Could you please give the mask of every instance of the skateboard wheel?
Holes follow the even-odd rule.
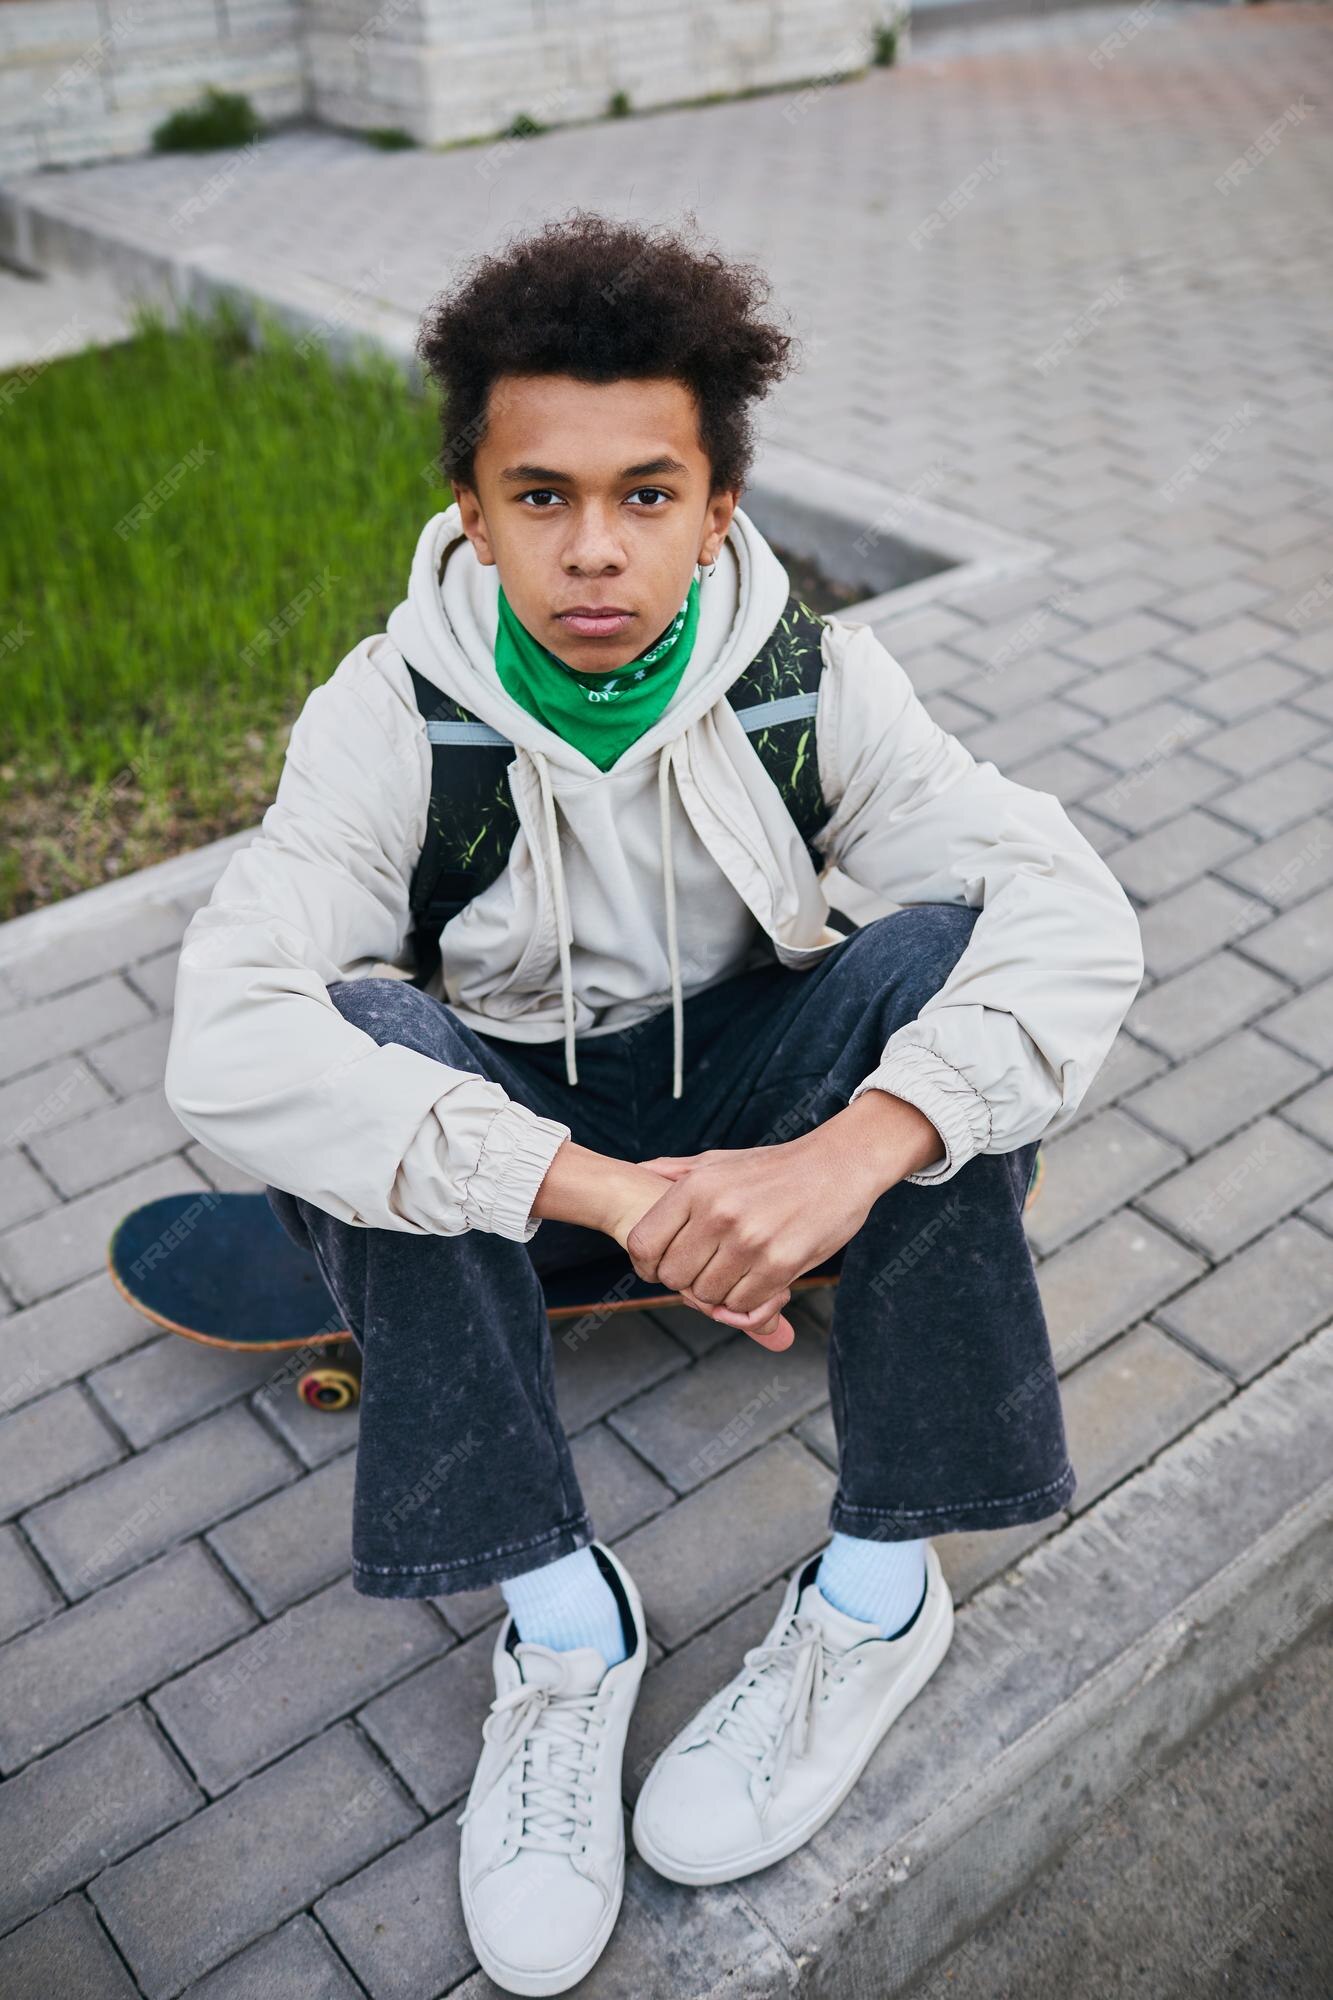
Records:
[[[1043,1151],[1039,1148],[1035,1158],[1024,1202],[1024,1212],[1029,1211],[1034,1205],[1039,1195],[1045,1177],[1045,1163]]]
[[[324,1411],[344,1409],[355,1405],[359,1397],[359,1381],[350,1370],[334,1367],[321,1367],[309,1371],[301,1377],[298,1385],[299,1395],[311,1406]]]

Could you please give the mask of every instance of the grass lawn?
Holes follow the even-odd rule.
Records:
[[[255,346],[233,314],[222,311],[172,327],[144,314],[132,339],[0,379],[0,919],[256,824],[275,793],[288,733],[308,693],[364,635],[379,630],[403,593],[417,533],[450,498],[433,466],[439,429],[435,394],[413,394],[395,364],[374,355],[335,369],[318,340],[301,340],[270,323]]]

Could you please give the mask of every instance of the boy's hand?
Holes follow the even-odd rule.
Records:
[[[699,1298],[688,1286],[672,1286],[689,1306],[722,1323],[741,1329],[761,1345],[778,1352],[794,1343],[794,1330],[782,1311],[790,1297],[790,1289],[782,1286],[747,1310],[740,1311]],[[637,1178],[626,1188],[624,1203],[610,1221],[608,1232],[627,1250],[628,1239],[642,1217],[651,1212],[662,1197],[671,1191],[673,1180],[640,1164],[627,1163],[629,1172]]]
[[[911,1105],[873,1089],[813,1131],[787,1143],[639,1162],[673,1184],[629,1230],[625,1244],[639,1277],[690,1294],[728,1322],[790,1287],[795,1279],[845,1246],[861,1227],[874,1201],[907,1173],[923,1169],[942,1155],[944,1146],[934,1126]]]

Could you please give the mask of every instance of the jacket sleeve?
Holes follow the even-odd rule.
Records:
[[[429,755],[418,723],[370,659],[371,639],[348,656],[328,682],[312,690],[293,728],[276,796],[251,844],[235,854],[183,937],[165,1076],[166,1099],[185,1129],[227,1162],[352,1224],[408,1233],[454,1235],[473,1227],[525,1242],[537,1231],[530,1204],[568,1127],[530,1112],[497,1084],[396,1043],[383,1044],[338,1013],[326,987],[399,959],[408,934],[410,877],[421,848],[429,793]]]
[[[817,734],[821,783],[834,812],[819,839],[820,850],[853,881],[902,905],[933,902],[965,905],[979,911],[969,942],[942,987],[888,1040],[879,1063],[852,1094],[878,1087],[914,1104],[938,1128],[945,1157],[908,1179],[926,1185],[950,1179],[975,1153],[1009,1152],[1068,1122],[1108,1052],[1144,976],[1138,919],[1120,884],[1053,795],[1013,783],[931,720],[901,667],[868,627],[834,622],[826,629]]]

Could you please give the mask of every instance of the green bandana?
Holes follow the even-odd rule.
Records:
[[[498,676],[507,693],[550,729],[578,749],[603,772],[660,717],[675,690],[692,653],[699,617],[699,589],[697,575],[692,581],[684,603],[664,633],[626,666],[608,673],[574,671],[526,630],[499,588],[495,659]]]

